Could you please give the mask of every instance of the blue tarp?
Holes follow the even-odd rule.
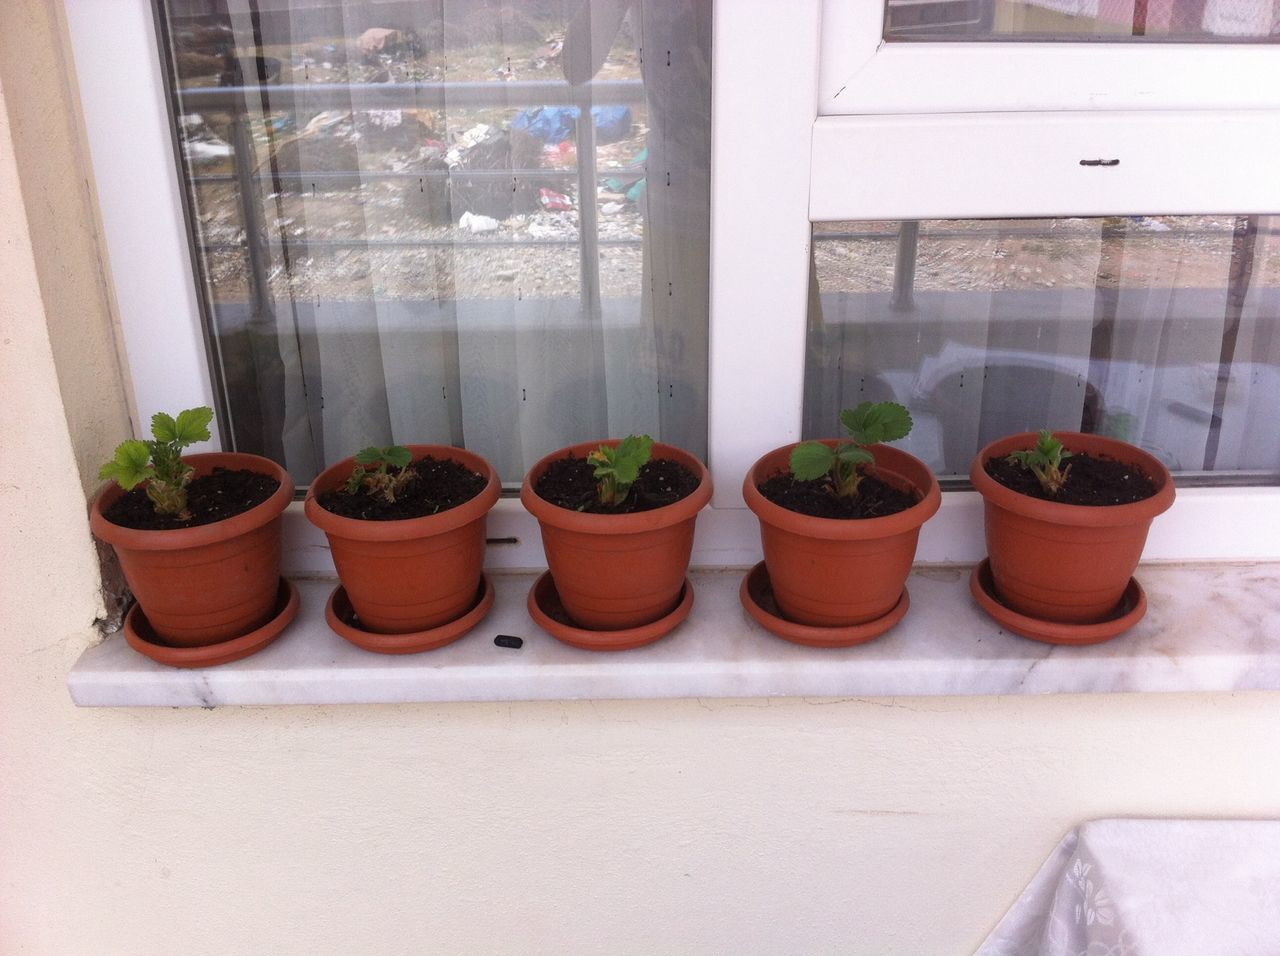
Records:
[[[512,129],[522,130],[550,145],[555,145],[572,138],[580,112],[579,107],[539,107],[522,111],[512,122]],[[597,142],[603,144],[614,142],[624,139],[631,133],[632,115],[628,106],[598,106],[591,109],[595,124]]]

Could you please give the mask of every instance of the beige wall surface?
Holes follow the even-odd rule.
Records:
[[[16,100],[7,69],[0,79],[0,602],[0,952],[28,954],[531,952],[734,952],[967,953],[979,942],[1066,829],[1081,819],[1115,815],[1280,817],[1280,695],[1106,695],[1040,698],[629,702],[192,710],[77,710],[66,693],[65,673],[95,633],[97,576],[76,460],[92,462],[126,406],[109,366],[69,367],[52,340],[67,308],[110,330],[104,284],[65,286],[47,262],[83,275],[97,269],[91,237],[58,236],[65,229],[90,229],[91,211],[41,201],[53,174],[21,159],[44,142],[10,119],[34,109],[55,110],[52,122],[75,127],[64,92]],[[67,408],[87,395],[102,395],[111,426],[84,426]],[[45,5],[23,0],[17,6],[38,14]]]

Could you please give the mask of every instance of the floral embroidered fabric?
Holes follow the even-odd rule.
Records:
[[[981,956],[1166,956],[1217,953],[1245,956],[1280,953],[1280,821],[1150,820],[1101,820],[1082,824],[1065,837],[977,952]]]

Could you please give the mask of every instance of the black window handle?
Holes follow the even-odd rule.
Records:
[[[1082,159],[1078,162],[1081,166],[1096,167],[1112,167],[1120,165],[1120,161],[1117,157],[1116,159]]]

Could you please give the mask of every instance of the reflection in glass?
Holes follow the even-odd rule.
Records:
[[[1139,444],[1160,457],[1176,472],[1270,483],[1280,474],[1280,216],[1161,216],[1132,218],[825,223],[816,225],[803,419],[805,438],[835,434],[838,410],[865,400],[897,400],[911,407],[917,426],[902,446],[926,460],[940,475],[965,475],[978,448],[1003,434],[1047,427],[1109,434]]]
[[[327,464],[368,444],[435,442],[464,445],[488,457],[510,483],[537,458],[570,442],[643,431],[705,456],[710,102],[710,5],[696,0],[347,0],[166,0],[159,5],[191,223],[224,418],[235,448],[276,457],[304,484]]]
[[[1075,40],[1169,40],[1195,42],[1223,42],[1274,41],[1280,37],[1280,0],[886,0],[884,36],[888,40],[1032,40],[1052,41]]]

